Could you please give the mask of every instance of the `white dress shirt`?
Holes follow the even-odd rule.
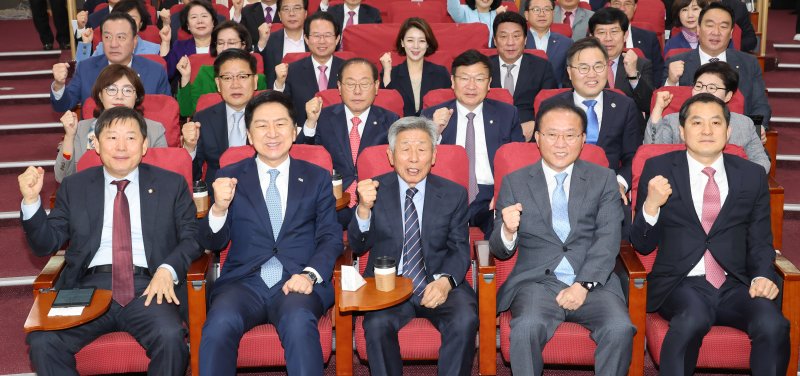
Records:
[[[549,45],[550,29],[540,38],[538,35],[537,31],[532,28],[529,28],[535,42],[536,49],[541,50],[547,53],[547,48]]]
[[[358,5],[353,9],[351,10],[346,4],[342,7],[343,15],[344,15],[343,22],[341,26],[341,30],[344,30],[350,16],[348,12],[352,11],[356,13],[353,16],[354,25],[360,24],[359,23],[359,15],[360,5]]]
[[[480,103],[472,112],[476,115],[473,119],[473,123],[475,134],[475,172],[477,184],[484,185],[493,185],[494,183],[486,142],[485,127],[482,111],[483,103]],[[457,124],[456,145],[465,146],[467,125],[468,120],[466,116],[470,111],[463,106],[460,102],[456,101],[456,110],[454,114],[457,116]]]
[[[319,67],[325,65],[327,68],[325,72],[326,78],[328,78],[328,82],[330,82],[331,69],[333,58],[333,56],[330,57],[327,62],[323,64],[319,63],[312,54],[311,58],[315,80],[318,83],[320,74]],[[273,88],[274,90],[283,92],[285,88],[285,83],[284,86],[280,87],[276,83]]]
[[[229,137],[227,147],[233,144],[238,145],[246,145],[247,139],[247,131],[245,123],[244,114],[244,109],[237,111],[231,107],[226,103],[225,107],[226,109],[226,118],[227,122],[226,133]],[[242,117],[238,126],[243,137],[237,143],[231,142],[236,140],[230,140],[231,131],[235,125],[233,114],[236,112],[242,112]],[[193,161],[196,157],[197,147],[195,147],[195,150],[189,153]]]
[[[283,53],[282,57],[284,57],[289,53],[301,53],[306,52],[304,38],[301,36],[298,40],[291,39],[284,30],[284,42]]]
[[[700,66],[704,65],[704,64],[708,63],[711,58],[715,57],[719,59],[719,61],[727,62],[727,55],[725,50],[717,56],[712,56],[708,54],[703,51],[702,47],[698,46],[697,50],[698,52],[700,62]],[[674,85],[669,83],[669,78],[668,76],[664,86],[679,86],[679,83],[675,83]],[[686,72],[683,73],[686,74]]]

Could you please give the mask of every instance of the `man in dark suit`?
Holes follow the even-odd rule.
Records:
[[[637,48],[641,50],[645,56],[653,65],[653,70],[652,82],[659,82],[664,63],[662,52],[662,48],[657,36],[654,32],[636,27],[631,24],[629,30],[625,43],[625,48]],[[622,10],[628,18],[629,22],[633,22],[638,0],[612,0],[607,3],[612,7]],[[667,8],[668,13],[672,10]]]
[[[412,280],[413,296],[403,303],[386,309],[366,313],[363,324],[367,343],[370,370],[373,375],[402,375],[402,363],[397,332],[414,317],[427,318],[440,332],[442,345],[439,351],[438,375],[467,375],[471,373],[475,349],[475,337],[478,323],[476,294],[464,278],[470,262],[467,201],[467,191],[454,182],[429,174],[436,157],[435,139],[438,135],[437,127],[431,120],[418,117],[406,117],[394,123],[389,131],[389,144],[387,155],[395,171],[376,177],[358,181],[359,205],[348,229],[349,242],[357,255],[371,251],[365,274],[373,277],[375,257],[387,256],[397,260],[397,273]]]
[[[599,41],[591,36],[576,42],[570,49],[567,59],[568,72],[574,89],[545,100],[541,106],[558,101],[572,103],[587,112],[588,124],[586,142],[595,144],[603,148],[609,162],[609,168],[616,171],[620,194],[627,205],[627,193],[631,183],[631,170],[634,154],[643,141],[644,120],[634,101],[628,97],[609,90],[603,90],[606,84],[608,56],[605,49]]]
[[[287,53],[298,52],[308,52],[309,49],[303,37],[303,28],[307,13],[307,0],[279,0],[278,8],[284,28],[270,34],[266,46],[267,47],[258,47],[262,56],[267,87],[273,88],[276,78],[276,68],[281,62],[283,58]]]
[[[512,272],[500,290],[497,304],[498,312],[511,309],[511,365],[514,375],[541,375],[543,368],[542,350],[562,322],[576,322],[588,329],[597,345],[594,368],[598,375],[626,375],[631,359],[633,337],[637,329],[631,324],[619,279],[613,272],[620,241],[620,232],[623,214],[614,173],[609,169],[578,159],[586,138],[587,118],[582,109],[569,102],[557,102],[544,105],[537,116],[535,138],[542,157],[539,162],[511,173],[505,177],[498,198],[497,207],[501,214],[496,216],[494,229],[490,239],[490,250],[499,259],[508,259],[519,247],[518,258]]]
[[[452,83],[456,99],[439,104],[422,111],[422,116],[433,119],[439,128],[439,143],[465,146],[469,158],[470,184],[468,191],[470,225],[480,227],[484,234],[490,234],[493,223],[493,211],[488,209],[494,193],[493,161],[497,149],[505,143],[514,142],[523,142],[524,138],[516,107],[505,103],[486,98],[491,82],[491,64],[488,57],[474,50],[468,50],[456,57],[452,64]]]
[[[333,89],[337,87],[338,76],[344,60],[333,55],[338,45],[341,35],[341,29],[330,14],[326,12],[318,12],[305,19],[304,26],[304,39],[311,52],[311,56],[302,59],[291,64],[280,64],[275,67],[276,79],[273,90],[285,92],[292,100],[299,124],[303,124],[306,120],[305,105],[317,92],[327,89]]]
[[[343,4],[338,4],[327,7],[327,0],[320,4],[320,11],[326,11],[331,14],[343,31],[348,25],[367,24],[377,24],[382,22],[379,9],[364,3],[360,0],[346,0]]]
[[[503,88],[507,89],[513,97],[515,106],[517,107],[525,140],[529,141],[533,135],[534,122],[533,105],[535,96],[543,89],[552,89],[558,87],[555,79],[552,74],[553,68],[547,60],[525,53],[527,23],[524,17],[517,13],[511,12],[503,12],[495,18],[493,26],[493,39],[499,55],[490,57],[491,64],[492,87]]]
[[[714,2],[709,5],[701,11],[698,23],[698,48],[694,50],[673,56],[667,60],[665,72],[662,78],[667,86],[693,86],[693,74],[703,64],[716,61],[725,61],[738,71],[739,76],[743,78],[740,82],[739,89],[745,99],[745,115],[759,115],[763,116],[764,127],[768,127],[771,111],[766,94],[765,85],[757,59],[753,56],[727,47],[732,35],[734,17],[732,11],[723,4]]]
[[[59,48],[63,50],[70,49],[70,37],[69,18],[67,14],[66,0],[52,0],[49,2],[51,11],[53,15],[53,21],[56,31],[55,39],[50,24],[50,16],[48,13],[48,0],[32,0],[30,3],[32,18],[44,50],[53,50],[54,40],[59,41]]]
[[[230,146],[241,146],[247,144],[246,127],[244,120],[244,111],[247,104],[253,97],[257,84],[256,67],[257,61],[251,54],[240,49],[229,49],[220,53],[216,59],[214,65],[217,88],[222,97],[223,101],[195,114],[192,121],[186,123],[182,126],[183,146],[193,158],[193,172],[194,180],[200,180],[203,172],[203,165],[206,164],[207,168],[205,180],[209,190],[209,196],[213,198],[213,184],[219,167],[219,158]]]
[[[758,42],[754,27],[750,19],[750,12],[744,2],[739,0],[714,0],[726,6],[733,11],[734,21],[741,29],[741,40],[740,51],[747,52],[753,51],[756,47]]]
[[[722,152],[730,135],[730,113],[723,101],[708,93],[700,93],[686,101],[680,109],[680,133],[686,144],[687,151],[678,151],[651,158],[645,163],[638,189],[635,217],[631,229],[631,242],[640,253],[648,254],[658,247],[658,255],[648,278],[647,312],[657,312],[670,323],[661,351],[660,373],[664,375],[693,375],[703,338],[713,325],[731,326],[747,332],[752,342],[750,357],[751,372],[755,375],[785,375],[789,359],[789,324],[774,301],[779,292],[773,264],[775,255],[770,228],[770,205],[767,178],[763,168],[756,164]]]
[[[196,209],[185,179],[179,175],[140,162],[147,149],[146,122],[136,111],[124,106],[105,110],[97,120],[96,150],[104,165],[66,177],[58,190],[55,207],[46,215],[40,197],[44,174],[44,169],[31,167],[18,178],[23,199],[21,213],[22,224],[29,245],[35,255],[46,256],[55,253],[67,242],[66,265],[56,285],[57,289],[92,288],[112,290],[113,299],[107,312],[94,320],[68,329],[31,332],[27,337],[32,365],[39,375],[77,375],[74,354],[101,335],[115,331],[127,331],[145,348],[150,357],[149,374],[183,375],[189,358],[186,335],[178,304],[186,298],[183,281],[190,262],[203,252],[195,240],[197,229],[195,219]]]
[[[277,4],[277,0],[264,0],[251,4],[245,6],[240,10],[238,16],[235,10],[233,20],[245,26],[250,34],[253,46],[257,45],[261,34],[264,27],[269,28],[274,23],[281,23],[279,8]],[[267,25],[262,27],[265,23]],[[234,4],[234,9],[236,8]]]
[[[527,49],[537,49],[545,51],[552,68],[558,87],[561,87],[567,78],[566,73],[566,55],[569,48],[573,45],[573,40],[565,36],[551,31],[550,27],[553,22],[553,15],[555,4],[554,0],[531,0],[527,2],[528,9],[523,9],[526,18],[530,26],[525,47]]]
[[[111,64],[128,65],[138,73],[146,92],[136,95],[155,94],[171,95],[169,84],[166,72],[160,64],[133,54],[137,41],[136,37],[137,31],[135,22],[127,13],[115,13],[108,16],[102,27],[104,32],[115,36],[113,43],[104,44],[104,55],[89,58],[81,62],[75,69],[74,76],[67,85],[69,63],[58,63],[53,65],[53,73],[54,81],[51,85],[50,99],[53,109],[58,112],[67,111],[82,103],[91,96],[92,87],[101,70]]]
[[[619,9],[608,7],[597,11],[589,20],[589,34],[597,39],[605,48],[609,56],[609,66],[606,71],[608,79],[606,87],[619,89],[634,100],[640,112],[650,113],[650,101],[653,93],[652,64],[647,58],[639,58],[634,51],[623,52],[625,45],[625,40],[630,31],[627,16]]]
[[[307,119],[297,140],[298,143],[322,145],[332,157],[334,169],[342,176],[342,181],[345,191],[350,193],[350,202],[347,209],[337,210],[338,220],[345,229],[349,224],[353,213],[352,209],[357,202],[356,185],[358,180],[356,166],[357,156],[366,147],[386,144],[389,127],[399,118],[396,114],[381,107],[373,105],[379,86],[377,67],[367,60],[362,58],[355,58],[344,62],[338,77],[339,92],[343,103],[322,108],[322,98],[314,97],[306,103]]]
[[[341,226],[336,221],[330,172],[310,163],[288,157],[296,134],[295,116],[290,98],[283,93],[273,91],[259,95],[249,102],[245,110],[248,138],[256,151],[256,155],[219,170],[214,185],[215,200],[208,217],[200,222],[199,241],[205,249],[222,250],[230,243],[230,249],[221,273],[210,294],[210,306],[200,347],[200,375],[234,375],[236,370],[238,345],[244,333],[259,324],[270,323],[275,326],[284,349],[288,373],[294,375],[320,375],[324,372],[318,328],[318,320],[334,302],[331,280],[335,260],[343,249]]]

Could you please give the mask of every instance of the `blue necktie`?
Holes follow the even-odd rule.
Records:
[[[265,195],[265,199],[268,211],[270,222],[273,232],[274,239],[276,240],[280,231],[282,224],[282,208],[280,194],[276,186],[276,180],[279,173],[278,169],[270,169],[268,172],[270,176],[270,181]],[[277,257],[273,256],[262,265],[261,270],[261,276],[269,289],[282,279],[283,268]]]
[[[564,182],[567,176],[567,172],[562,172],[555,175],[557,185],[552,195],[551,201],[552,217],[552,223],[553,229],[563,243],[568,237],[570,230],[568,211],[568,203],[564,188]],[[574,270],[566,258],[564,256],[554,271],[556,278],[568,285],[572,285],[575,279]]]
[[[241,127],[241,121],[244,114],[243,112],[234,112],[232,115],[233,121],[233,125],[230,131],[229,135],[229,139],[228,143],[230,147],[237,146],[241,146],[246,144],[245,136],[243,135]]]
[[[404,209],[404,225],[405,231],[404,236],[403,255],[404,265],[403,274],[412,280],[413,292],[416,295],[421,296],[427,283],[424,263],[421,251],[421,234],[417,212],[413,200],[414,195],[419,191],[415,188],[407,188]]]
[[[586,144],[596,144],[598,139],[599,133],[599,123],[597,115],[594,108],[597,102],[596,100],[584,100],[582,103],[588,108],[587,115],[588,124],[587,125],[587,131]]]

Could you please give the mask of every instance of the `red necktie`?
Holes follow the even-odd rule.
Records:
[[[701,222],[704,229],[707,234],[710,230],[718,215],[721,208],[721,200],[719,188],[714,178],[715,171],[712,167],[707,167],[702,170],[703,174],[708,175],[708,181],[704,189]],[[718,289],[724,282],[726,277],[723,269],[707,249],[704,254],[704,259],[706,278],[708,282]]]
[[[354,25],[354,21],[355,11],[349,11],[348,14],[349,16],[345,26],[346,29],[346,27]]]
[[[327,89],[328,85],[328,79],[325,73],[327,69],[327,66],[321,64],[318,68],[320,72],[319,71],[318,82],[318,87],[319,91],[323,91]]]
[[[349,139],[353,164],[356,165],[357,157],[360,145],[360,135],[358,129],[361,122],[360,118],[356,117],[352,117],[352,126],[349,135]],[[346,190],[346,192],[350,193],[350,200],[349,207],[352,207],[356,205],[357,197],[356,190],[357,182],[354,180],[351,184]]]
[[[132,249],[130,214],[128,201],[124,191],[130,180],[118,180],[111,183],[116,185],[118,190],[114,200],[113,213],[112,244],[112,296],[115,301],[123,307],[132,301],[134,297],[133,274]]]
[[[563,23],[570,27],[571,29],[571,23],[570,16],[574,13],[570,11],[566,11],[565,13],[564,11],[564,19]]]
[[[608,69],[607,67],[608,84],[609,88],[614,88],[615,86],[615,77],[613,69],[615,61],[613,60],[609,60]]]

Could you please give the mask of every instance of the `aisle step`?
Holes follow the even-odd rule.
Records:
[[[4,131],[19,130],[47,129],[52,128],[61,128],[63,125],[59,122],[49,122],[47,123],[18,124],[0,125],[0,132]]]
[[[796,43],[776,43],[772,45],[774,46],[773,47],[777,49],[800,49],[800,44]]]
[[[775,116],[771,116],[770,121],[772,123],[780,122],[781,123],[800,123],[800,117],[789,117]]]
[[[777,154],[775,158],[779,161],[800,161],[800,155],[792,154]]]
[[[41,167],[50,166],[55,166],[55,160],[34,160],[32,161],[27,161],[5,162],[0,162],[0,169],[19,168],[25,168],[29,166],[37,166]]]
[[[795,94],[800,93],[800,88],[769,88],[769,87],[765,90],[769,93],[767,94],[776,93],[788,93]]]
[[[35,280],[37,276],[25,276],[21,277],[12,277],[0,278],[0,287],[26,286],[32,285]],[[13,375],[5,375],[8,376],[15,376]],[[29,375],[27,374],[21,374],[24,375]],[[29,374],[32,375],[36,374]]]
[[[50,93],[40,93],[42,94],[36,93],[38,94],[16,94],[4,95],[0,95],[0,100],[11,100],[32,99],[50,99]],[[0,87],[0,90],[4,89]]]
[[[4,72],[0,73],[0,77],[13,77],[17,78],[21,76],[29,76],[46,75],[50,75],[53,73],[52,69],[48,70],[36,70],[30,71],[8,72]]]
[[[796,69],[800,68],[800,64],[796,63],[778,63],[777,66],[778,68],[785,69]]]
[[[60,56],[63,52],[59,50],[52,50],[50,51],[18,51],[4,52],[0,52],[0,58],[9,57],[17,57],[40,56]]]

